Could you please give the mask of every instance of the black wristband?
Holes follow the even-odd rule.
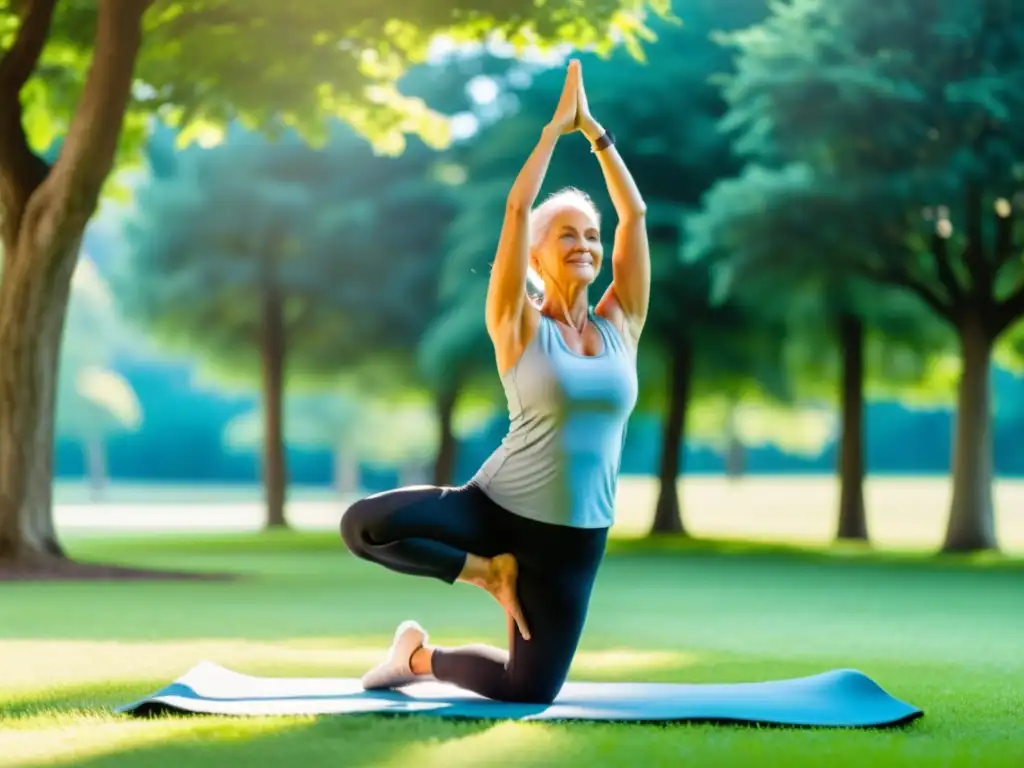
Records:
[[[592,153],[600,152],[615,143],[614,135],[609,131],[605,130],[603,134],[592,144],[591,149]]]

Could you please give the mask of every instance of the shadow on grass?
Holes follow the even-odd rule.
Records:
[[[677,763],[681,748],[689,755],[717,761],[734,759],[736,749],[761,752],[767,740],[805,755],[808,748],[843,745],[850,750],[887,744],[905,737],[914,724],[880,730],[812,729],[732,723],[517,723],[505,721],[453,720],[411,715],[354,715],[290,718],[162,717],[76,724],[77,734],[62,733],[61,723],[39,731],[37,739],[51,742],[46,751],[10,764],[24,768],[71,764],[79,768],[120,768],[124,766],[248,766],[271,765],[417,766],[529,764],[586,765],[665,765]]]
[[[715,557],[754,557],[777,560],[795,560],[905,566],[946,570],[970,570],[985,569],[1024,572],[1024,557],[991,552],[953,554],[926,551],[879,550],[860,542],[838,542],[823,546],[743,540],[700,539],[676,535],[656,535],[642,538],[611,538],[607,552],[612,556],[670,554]],[[146,562],[148,555],[168,555],[178,552],[207,556],[252,554],[259,555],[311,553],[337,554],[341,558],[350,557],[336,533],[330,532],[307,532],[285,530],[247,533],[221,533],[84,539],[70,542],[71,555],[88,561],[100,557],[117,561],[123,558],[133,563]]]
[[[83,768],[116,768],[142,766],[203,768],[229,766],[394,766],[415,765],[419,768],[496,765],[627,766],[678,764],[683,754],[692,765],[755,765],[763,762],[768,749],[774,765],[819,766],[825,753],[833,765],[923,765],[932,764],[1013,765],[1011,761],[997,761],[1012,745],[964,743],[942,733],[916,734],[913,725],[881,731],[820,729],[815,730],[695,725],[603,725],[536,723],[524,724],[439,721],[433,718],[401,716],[383,717],[353,716],[296,721],[199,721],[193,730],[150,734],[150,742],[99,745],[91,754],[67,755],[17,764],[22,768],[62,765]],[[142,724],[160,730],[162,721]]]
[[[364,715],[342,717],[267,718],[165,717],[131,721],[119,727],[121,738],[109,738],[100,743],[58,744],[56,749],[44,758],[13,763],[22,768],[73,764],[77,768],[115,768],[143,766],[190,767],[323,765],[372,766],[387,764],[403,751],[429,743],[434,748],[484,732],[495,724],[473,722],[439,725],[436,721],[408,718],[383,718]]]
[[[328,765],[364,766],[541,764],[621,766],[674,764],[684,752],[694,764],[747,764],[762,758],[768,745],[780,765],[815,765],[825,750],[843,765],[892,764],[932,764],[956,758],[955,764],[1012,765],[1001,760],[1016,748],[1011,736],[1017,724],[1011,711],[999,705],[1013,685],[992,693],[990,681],[940,665],[893,663],[872,663],[864,670],[892,693],[925,708],[926,718],[886,729],[811,729],[729,723],[654,723],[644,724],[538,723],[520,724],[504,721],[450,720],[408,714],[257,718],[170,716],[137,719],[110,713],[113,706],[136,699],[161,687],[166,681],[134,680],[118,685],[104,684],[70,687],[28,698],[2,708],[5,714],[26,719],[1,725],[0,730],[26,728],[51,747],[10,763],[25,768],[59,765],[110,768],[123,766]],[[724,659],[665,667],[657,677],[692,682],[718,682],[798,676],[821,671],[823,664],[808,661],[765,664]],[[605,672],[603,679],[622,678]]]
[[[613,557],[646,556],[654,557],[675,556],[699,557],[710,559],[737,558],[780,562],[852,563],[870,566],[889,566],[959,572],[985,570],[1024,573],[1024,558],[991,552],[956,554],[874,549],[868,543],[840,542],[827,546],[819,546],[739,540],[701,539],[676,535],[656,535],[643,538],[616,538],[609,541],[608,554]]]
[[[29,718],[58,711],[71,716],[86,714],[112,714],[115,706],[137,700],[166,687],[168,680],[160,678],[70,685],[62,685],[42,692],[32,691],[10,693],[0,697],[0,722],[7,718]]]
[[[186,766],[324,765],[367,766],[385,763],[404,749],[430,744],[433,748],[484,732],[498,723],[491,721],[439,722],[436,718],[395,715],[388,716],[359,714],[346,716],[241,718],[168,714],[149,717],[134,717],[113,712],[116,706],[140,699],[166,686],[166,679],[69,686],[41,693],[14,694],[0,705],[0,730],[11,734],[28,731],[40,743],[49,743],[49,747],[23,757],[16,752],[4,756],[12,760],[8,765],[24,768],[60,765],[95,768],[119,766]]]
[[[134,559],[140,555],[168,553],[183,550],[190,553],[215,555],[248,553],[257,554],[292,554],[301,552],[342,553],[346,551],[339,534],[332,532],[313,532],[285,529],[248,532],[178,533],[154,535],[136,534],[107,537],[92,536],[82,538],[68,537],[67,547],[73,557],[90,558],[96,554],[121,553]]]

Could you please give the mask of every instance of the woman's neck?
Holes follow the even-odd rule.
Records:
[[[589,317],[589,310],[587,293],[585,288],[576,292],[575,296],[563,298],[558,292],[546,289],[541,311],[555,319],[566,323],[582,334]]]

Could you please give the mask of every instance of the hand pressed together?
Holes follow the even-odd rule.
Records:
[[[548,125],[550,130],[559,135],[580,131],[592,142],[599,138],[603,130],[591,113],[583,82],[581,65],[578,59],[571,59],[568,64],[563,88],[554,115]]]
[[[578,85],[580,81],[580,64],[578,60],[573,59],[569,63],[563,88],[553,116],[548,126],[559,135],[573,132],[578,129]]]
[[[591,142],[595,141],[603,134],[603,129],[591,114],[583,82],[581,67],[577,66],[575,75],[576,81],[577,107],[577,127]]]

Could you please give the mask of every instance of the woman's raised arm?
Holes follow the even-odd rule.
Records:
[[[498,245],[489,279],[486,307],[486,325],[491,336],[507,336],[509,330],[518,331],[527,302],[526,285],[529,261],[529,214],[542,186],[557,141],[561,135],[575,130],[579,61],[573,60],[569,64],[563,90],[552,120],[543,128],[540,138],[517,177],[507,197],[505,214]]]
[[[613,143],[609,143],[604,129],[590,113],[580,72],[577,90],[580,129],[591,143],[597,156],[618,219],[612,253],[613,281],[602,303],[606,308],[615,307],[612,312],[620,312],[634,342],[638,342],[648,313],[651,276],[650,253],[646,225],[646,205],[625,163]]]

